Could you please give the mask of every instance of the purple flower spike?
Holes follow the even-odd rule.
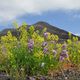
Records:
[[[60,59],[58,60],[62,61],[66,58],[70,57],[68,55],[68,54],[67,50],[62,50],[61,54],[60,55]]]
[[[28,47],[31,52],[33,50],[34,42],[31,38],[28,42]]]
[[[56,57],[57,51],[56,50],[52,50],[54,57]]]
[[[66,49],[67,48],[67,44],[63,44],[62,47],[62,49]]]
[[[57,53],[57,51],[56,50],[52,50],[53,54],[56,55]]]
[[[47,44],[47,42],[43,42],[42,45],[42,47],[45,47]]]
[[[43,53],[47,53],[48,49],[49,48],[44,48]]]
[[[34,41],[31,39],[30,38],[29,43],[30,43],[34,45]]]
[[[31,49],[33,48],[33,44],[29,43],[28,44],[28,48]]]
[[[61,55],[59,56],[64,56],[62,57],[66,58],[68,57],[68,53],[67,50],[62,50]]]
[[[64,61],[64,57],[62,56],[60,56],[59,61],[62,61],[60,62]]]
[[[44,35],[45,38],[47,38],[49,33],[47,32],[45,32]]]

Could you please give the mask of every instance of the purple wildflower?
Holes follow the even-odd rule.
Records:
[[[60,59],[58,60],[62,61],[66,58],[68,58],[68,54],[67,50],[62,50],[62,51],[60,55]]]
[[[28,42],[28,47],[30,51],[32,51],[34,44],[34,42],[31,38]]]
[[[62,56],[60,56],[59,60],[62,61],[64,60],[64,57]]]
[[[56,50],[52,50],[54,57],[56,56],[57,52]]]
[[[28,48],[31,49],[33,48],[33,44],[29,43],[28,44]]]
[[[49,48],[44,48],[43,51],[43,53],[47,53],[48,49]]]
[[[43,42],[42,45],[42,47],[45,47],[47,44],[47,42]]]
[[[63,44],[62,47],[62,49],[66,49],[67,48],[67,44]]]
[[[34,42],[33,39],[31,39],[27,42],[33,44],[34,46]]]
[[[65,58],[69,57],[68,56],[67,50],[62,50],[61,54],[59,55],[62,56]]]
[[[47,38],[49,33],[47,32],[45,32],[44,35],[45,38]]]
[[[52,51],[54,55],[58,53],[57,52],[56,50],[52,50]]]

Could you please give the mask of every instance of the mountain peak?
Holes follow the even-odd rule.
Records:
[[[34,24],[47,24],[50,25],[48,23],[43,21],[40,21]]]

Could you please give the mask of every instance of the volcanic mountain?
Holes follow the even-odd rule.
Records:
[[[69,34],[68,36],[69,32],[65,31],[65,30],[58,28],[45,22],[44,22],[41,21],[36,23],[31,25],[36,26],[35,27],[36,30],[43,30],[45,26],[47,29],[47,31],[53,34],[59,35],[58,36],[60,41],[67,41],[65,40],[69,39]],[[17,35],[18,33],[16,29],[10,29],[12,28],[8,29],[4,29],[4,30],[0,32],[0,36],[6,35],[9,30],[11,31],[11,33],[15,36],[19,36]],[[71,34],[73,38],[73,35],[75,37],[77,35]],[[78,36],[77,36],[79,39],[80,41],[80,37]],[[28,25],[28,27],[32,26],[30,25]]]

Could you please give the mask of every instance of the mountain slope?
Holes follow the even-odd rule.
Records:
[[[64,30],[58,28],[49,24],[45,22],[44,22],[40,21],[42,22],[38,22],[34,24],[31,25],[34,25],[36,30],[42,30],[45,26],[47,29],[47,31],[53,34],[55,34],[59,36],[60,40],[60,41],[64,41],[68,39],[69,39],[68,32]],[[13,35],[18,36],[18,33],[16,29],[4,29],[6,30],[4,30],[0,32],[0,36],[6,35],[8,31],[9,30],[11,31]],[[72,37],[75,36],[77,35],[73,35],[72,33]],[[80,41],[80,37],[78,36],[77,36],[79,39]],[[29,24],[28,27],[30,26]]]
[[[33,25],[36,26],[37,29],[43,29],[45,26],[47,29],[47,31],[53,34],[55,34],[59,36],[60,40],[64,40],[69,39],[69,35],[68,34],[70,33],[64,30],[51,25],[45,22],[39,22]],[[76,35],[72,34],[71,33],[72,37],[74,37],[72,36],[76,37]],[[77,36],[79,39],[80,41],[80,37],[78,36]]]

